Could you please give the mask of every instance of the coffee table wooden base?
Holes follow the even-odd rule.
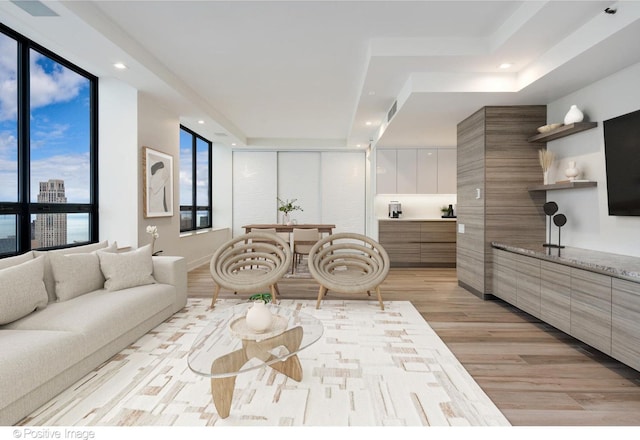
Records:
[[[299,349],[303,335],[303,327],[295,327],[280,334],[261,341],[247,340],[242,340],[242,348],[217,359],[211,364],[211,372],[213,376],[230,375],[226,377],[211,377],[211,390],[214,403],[220,417],[225,418],[229,417],[237,373],[250,359],[256,358],[267,363],[279,358],[268,351],[281,346],[286,347],[289,353],[294,353]],[[280,361],[272,363],[270,367],[297,381],[302,381],[302,368],[298,357],[294,354]]]

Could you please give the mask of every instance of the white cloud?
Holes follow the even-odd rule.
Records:
[[[33,201],[37,200],[37,196],[39,189],[39,182],[43,182],[53,179],[64,179],[67,201],[71,203],[88,203],[90,195],[89,153],[84,154],[51,156],[43,160],[32,161],[31,166],[31,196]]]
[[[56,63],[51,72],[46,72],[40,62],[47,58],[35,51],[31,51],[30,68],[30,101],[32,110],[52,104],[69,101],[77,97],[81,89],[88,84],[88,80],[82,76]],[[2,35],[0,35],[0,88],[0,121],[16,119],[17,113],[16,49],[14,40]]]

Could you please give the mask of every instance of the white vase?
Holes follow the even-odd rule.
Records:
[[[548,171],[543,171],[543,184],[545,185],[549,184],[548,175],[549,175],[549,171],[547,170]]]
[[[570,125],[570,124],[582,122],[584,118],[583,112],[579,109],[578,109],[576,105],[571,105],[571,106],[564,119],[564,124],[566,125]]]
[[[263,301],[257,301],[253,303],[253,305],[247,312],[245,318],[247,327],[251,330],[257,333],[265,332],[271,326],[272,320],[272,314],[271,312]]]
[[[572,181],[576,179],[579,174],[579,170],[576,166],[576,162],[574,161],[570,161],[568,167],[565,171],[565,174],[570,181]]]
[[[282,217],[282,224],[287,225],[290,223],[290,217],[288,213],[284,213]]]

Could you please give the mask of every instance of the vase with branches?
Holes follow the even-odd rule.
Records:
[[[278,211],[283,212],[283,223],[287,224],[290,221],[289,216],[291,212],[296,210],[303,211],[300,205],[294,205],[297,199],[293,199],[284,201],[279,198],[277,198],[279,205]]]
[[[554,153],[545,149],[539,149],[539,159],[543,172],[543,182],[545,185],[549,184],[548,175],[549,170],[555,158]]]

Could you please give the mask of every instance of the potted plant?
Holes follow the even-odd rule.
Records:
[[[277,199],[280,205],[278,209],[279,211],[283,212],[283,224],[290,224],[290,220],[289,216],[290,212],[297,210],[304,211],[299,205],[294,205],[297,199],[282,201],[279,197]]]

